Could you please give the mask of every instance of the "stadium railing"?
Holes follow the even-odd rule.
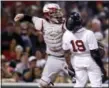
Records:
[[[39,87],[38,83],[2,83],[1,86],[3,88],[39,88]],[[55,83],[53,88],[71,88],[75,85],[74,84],[70,83]],[[103,84],[103,86],[102,84],[103,88],[105,87],[109,87],[109,85],[107,84]],[[88,84],[87,87],[90,87],[90,84]]]

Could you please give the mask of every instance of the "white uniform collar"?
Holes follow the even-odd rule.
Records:
[[[76,32],[76,33],[79,32],[84,31],[86,29],[83,27]]]

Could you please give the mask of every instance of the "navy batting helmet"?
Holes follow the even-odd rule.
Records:
[[[66,24],[67,29],[75,33],[78,29],[79,30],[82,25],[82,20],[80,14],[77,12],[71,12],[70,16],[69,16],[67,21]]]

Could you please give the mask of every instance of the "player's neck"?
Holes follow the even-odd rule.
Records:
[[[71,32],[75,33],[79,31],[80,29],[81,31],[82,26],[81,25],[77,27],[75,27],[74,31]]]

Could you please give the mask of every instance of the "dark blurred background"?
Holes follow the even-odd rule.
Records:
[[[42,71],[44,66],[45,65],[47,56],[45,52],[46,47],[41,34],[37,31],[35,29],[33,25],[27,22],[17,23],[15,23],[13,19],[17,13],[24,13],[33,16],[43,17],[42,9],[45,3],[51,2],[49,1],[2,1],[1,4],[1,61],[2,61],[1,65],[2,81],[5,82],[37,82],[41,76]],[[97,39],[102,45],[103,46],[105,51],[105,55],[102,59],[106,70],[107,72],[107,77],[109,77],[108,72],[109,59],[108,54],[109,53],[108,48],[108,43],[109,35],[108,37],[109,23],[109,2],[107,1],[51,1],[54,3],[58,3],[61,7],[64,13],[66,18],[68,17],[70,12],[73,11],[77,11],[82,14],[81,15],[83,20],[83,26],[87,27],[88,29],[93,31],[94,32]],[[57,83],[66,83],[71,82],[70,78],[66,77],[65,76],[64,72],[61,72],[57,77],[55,81]],[[36,58],[36,60],[27,60],[33,57],[31,56],[35,56]],[[108,79],[106,82],[109,81]]]

